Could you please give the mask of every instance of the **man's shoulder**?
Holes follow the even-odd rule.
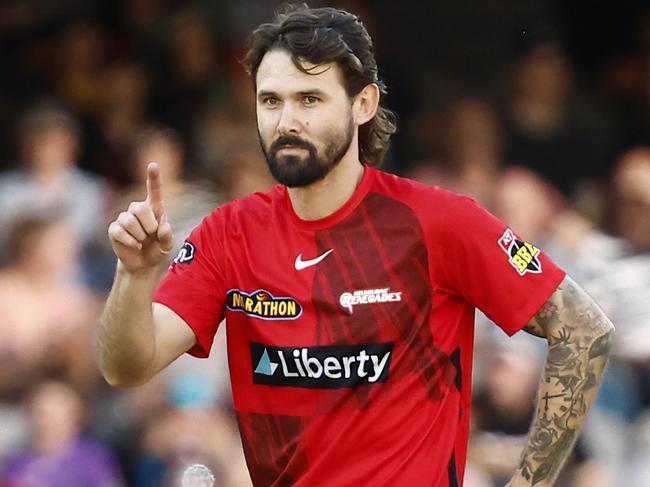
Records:
[[[281,185],[277,185],[267,190],[253,193],[246,196],[229,201],[217,206],[209,216],[209,218],[216,219],[227,219],[230,224],[238,220],[244,219],[248,221],[254,221],[262,219],[268,219],[273,211],[274,207],[282,200],[283,194],[283,189]]]
[[[433,204],[452,207],[458,204],[462,204],[473,200],[467,197],[436,185],[427,184],[410,178],[383,171],[375,168],[376,174],[374,190],[407,203],[411,202],[414,204],[426,203],[429,207]]]

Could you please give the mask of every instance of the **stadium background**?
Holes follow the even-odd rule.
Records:
[[[201,1],[4,0],[0,8],[0,486],[177,486],[179,473],[195,461],[210,466],[220,486],[249,486],[230,403],[223,336],[206,362],[185,357],[150,384],[131,390],[110,390],[98,375],[92,346],[99,312],[111,283],[114,263],[106,235],[107,225],[130,200],[143,197],[143,166],[152,159],[162,164],[166,203],[178,242],[215,205],[272,185],[256,139],[252,87],[239,63],[248,31],[271,16],[278,2],[259,0]],[[311,6],[334,5],[359,14],[374,38],[380,71],[389,86],[388,106],[399,114],[399,127],[385,164],[386,169],[471,195],[511,225],[523,237],[543,248],[597,298],[618,327],[616,350],[602,393],[576,450],[558,486],[648,485],[650,452],[650,252],[650,9],[644,1],[599,2],[526,0],[414,2],[348,0],[337,2],[311,2]],[[532,399],[545,349],[542,341],[521,334],[510,340],[478,314],[475,377],[475,407],[466,487],[502,486],[514,468],[532,410]]]

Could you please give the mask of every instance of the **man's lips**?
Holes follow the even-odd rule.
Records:
[[[299,145],[282,145],[277,148],[276,151],[287,150],[309,150],[304,147]]]

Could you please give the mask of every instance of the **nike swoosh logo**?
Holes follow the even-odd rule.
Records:
[[[333,250],[332,248],[324,253],[317,257],[312,259],[306,260],[302,260],[302,253],[298,255],[295,261],[294,265],[295,269],[299,271],[309,267],[317,264],[327,257]]]

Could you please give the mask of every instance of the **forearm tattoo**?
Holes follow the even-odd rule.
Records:
[[[583,290],[567,277],[549,300],[526,327],[527,332],[547,338],[549,346],[543,377],[538,394],[537,413],[534,419],[525,445],[520,464],[521,473],[533,486],[542,482],[547,485],[553,482],[570,452],[581,428],[588,410],[595,398],[610,354],[613,327],[602,311]]]

